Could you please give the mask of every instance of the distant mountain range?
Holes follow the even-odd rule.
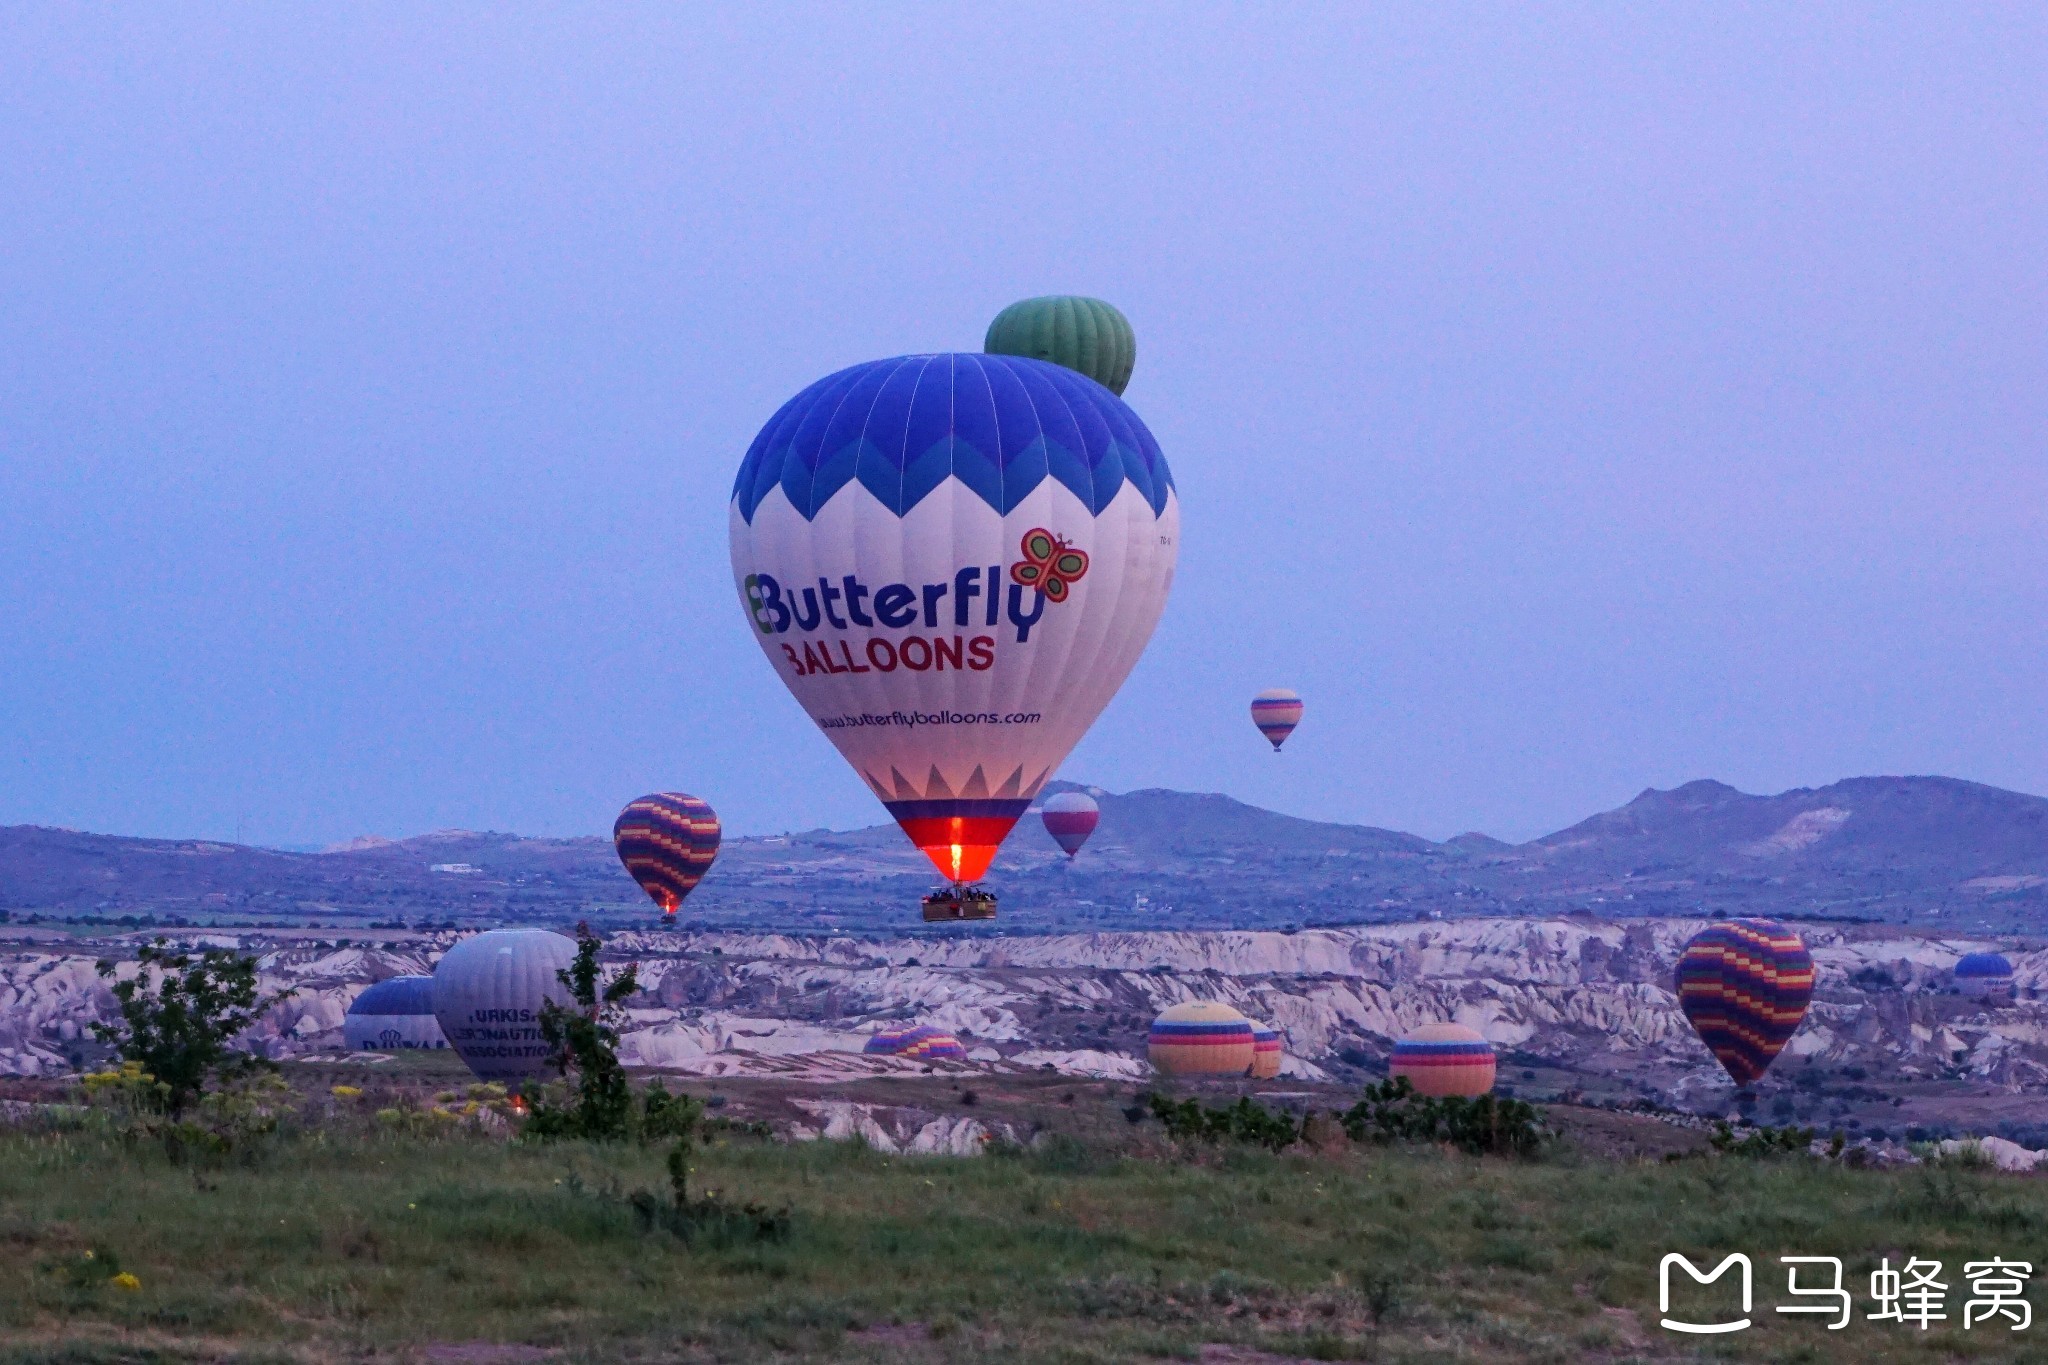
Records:
[[[1087,788],[1102,804],[1102,827],[1071,864],[1028,815],[986,882],[1002,896],[1000,927],[1017,933],[1136,928],[1282,927],[1481,915],[1583,913],[1606,917],[1743,914],[1921,923],[1974,931],[2027,932],[2048,921],[2048,799],[1942,777],[1872,777],[1758,797],[1710,780],[1642,794],[1626,805],[1524,845],[1470,833],[1441,843],[1398,832],[1288,817],[1217,795],[1147,790],[1118,795]],[[133,839],[23,825],[0,829],[0,908],[13,917],[319,923],[646,922],[654,912],[619,868],[606,838],[532,839],[450,830],[398,841],[360,840],[317,854],[209,842]],[[791,930],[902,930],[934,874],[891,824],[852,831],[731,839],[682,916],[693,926]]]

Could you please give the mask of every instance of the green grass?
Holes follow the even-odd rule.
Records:
[[[971,1159],[888,1158],[848,1144],[728,1145],[699,1155],[695,1189],[792,1207],[795,1227],[787,1243],[691,1249],[664,1232],[643,1231],[624,1195],[666,1188],[660,1149],[523,1146],[456,1134],[434,1140],[333,1129],[284,1138],[248,1165],[184,1167],[90,1130],[0,1133],[0,1361],[423,1360],[437,1344],[504,1341],[560,1349],[564,1360],[1098,1362],[1198,1358],[1204,1344],[1227,1343],[1294,1358],[1411,1361],[1731,1360],[1906,1361],[2013,1359],[2034,1334],[1960,1330],[1961,1294],[1951,1295],[1951,1323],[1924,1334],[1862,1323],[1864,1285],[1879,1253],[1943,1258],[1957,1287],[1962,1261],[1997,1255],[2042,1261],[2048,1185],[1974,1171],[1857,1172],[1803,1161],[1619,1163],[1561,1155],[1534,1164],[1362,1147],[1315,1155],[1211,1150],[1181,1161],[1134,1129],[1125,1153],[1066,1141],[1039,1153]],[[1741,1336],[1697,1343],[1657,1328],[1656,1266],[1669,1252],[1748,1251],[1758,1263],[1757,1328]],[[1860,1320],[1845,1332],[1781,1315],[1783,1253],[1840,1255],[1848,1262]],[[141,1279],[139,1290],[81,1283],[56,1269],[95,1247]]]

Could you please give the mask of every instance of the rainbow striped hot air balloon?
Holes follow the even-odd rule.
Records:
[[[1041,808],[1041,818],[1047,832],[1071,859],[1076,855],[1098,825],[1100,818],[1099,805],[1084,792],[1068,791],[1056,794],[1045,801]]]
[[[1167,1075],[1246,1075],[1254,1063],[1255,1045],[1252,1023],[1233,1007],[1213,1001],[1189,1001],[1169,1007],[1156,1018],[1148,1037],[1148,1056],[1155,1069]]]
[[[1394,1048],[1389,1069],[1390,1077],[1407,1077],[1414,1089],[1422,1095],[1475,1097],[1490,1092],[1496,1079],[1497,1061],[1494,1046],[1478,1031],[1452,1022],[1424,1025],[1400,1039]]]
[[[2010,960],[2002,954],[1994,952],[1974,952],[1961,957],[1954,967],[1954,979],[1959,990],[1965,995],[1976,996],[2010,991],[2014,983],[2014,967]]]
[[[1254,1052],[1249,1075],[1254,1079],[1270,1079],[1278,1077],[1284,1055],[1283,1040],[1277,1030],[1257,1021],[1251,1021],[1253,1030]]]
[[[902,1028],[882,1030],[870,1036],[863,1048],[864,1054],[894,1056],[923,1061],[965,1059],[965,1049],[955,1036],[930,1026],[921,1024]]]
[[[1275,752],[1279,751],[1282,745],[1299,723],[1304,709],[1301,699],[1292,690],[1275,688],[1257,693],[1251,704],[1251,715],[1257,728],[1271,743]]]
[[[700,799],[683,793],[667,792],[639,797],[624,808],[614,825],[615,848],[626,869],[667,915],[674,915],[683,899],[696,887],[715,859],[720,843],[720,822],[711,807]]]
[[[1690,939],[1677,964],[1675,986],[1682,1009],[1705,1044],[1739,1087],[1748,1087],[1761,1077],[1796,1031],[1808,1008],[1815,980],[1814,962],[1799,936],[1775,921],[1745,919],[1711,925]]]

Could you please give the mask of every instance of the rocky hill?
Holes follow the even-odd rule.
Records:
[[[1516,846],[1474,832],[1440,843],[1397,832],[1288,817],[1219,796],[1162,791],[1099,792],[1103,825],[1071,863],[1027,815],[988,878],[1002,898],[1002,928],[1033,934],[1085,929],[1270,928],[1501,915],[1681,916],[1750,914],[1918,924],[1979,932],[2028,932],[2048,910],[2048,800],[1941,777],[1879,777],[1758,797],[1709,780],[1654,792],[1547,837]],[[288,852],[209,842],[117,838],[39,827],[0,828],[0,910],[11,916],[140,923],[451,926],[517,921],[644,924],[652,911],[619,869],[607,839],[536,839],[452,830],[399,841],[361,840],[325,853]],[[716,867],[687,905],[687,928],[889,932],[915,923],[916,898],[933,882],[930,867],[891,824],[728,840]]]
[[[1505,1088],[1540,1097],[1576,1094],[1725,1111],[1733,1088],[1694,1037],[1669,988],[1673,962],[1698,920],[1490,919],[1283,932],[1106,933],[935,938],[707,933],[620,933],[607,947],[614,960],[640,964],[622,1051],[628,1062],[710,1080],[746,1076],[834,1081],[902,1064],[860,1056],[866,1035],[887,1024],[923,1020],[959,1033],[976,1068],[1143,1080],[1145,1028],[1164,1005],[1192,997],[1224,999],[1284,1031],[1293,1078],[1363,1080],[1380,1074],[1394,1038],[1423,1023],[1452,1018],[1480,1029],[1501,1048]],[[1816,999],[1805,1024],[1762,1088],[1766,1115],[1869,1132],[1964,1127],[2048,1145],[2039,1110],[2048,1088],[2048,949],[2002,941],[2018,968],[2017,998],[1987,1002],[1958,996],[1949,985],[1955,959],[1988,943],[1881,927],[1805,926],[1820,971]],[[332,1053],[348,1002],[374,979],[428,970],[455,934],[405,935],[350,943],[260,934],[195,936],[260,954],[265,984],[297,988],[257,1029],[255,1046],[276,1058]],[[0,1074],[60,1075],[99,1056],[87,1026],[112,1011],[96,959],[131,957],[137,934],[84,944],[0,943]]]

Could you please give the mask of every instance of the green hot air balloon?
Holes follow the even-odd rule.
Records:
[[[1019,301],[1004,309],[989,326],[984,345],[986,353],[1021,356],[1050,361],[1094,379],[1115,394],[1121,395],[1129,381],[1135,361],[1135,337],[1129,322],[1119,310],[1102,300],[1078,296],[1048,296]]]

